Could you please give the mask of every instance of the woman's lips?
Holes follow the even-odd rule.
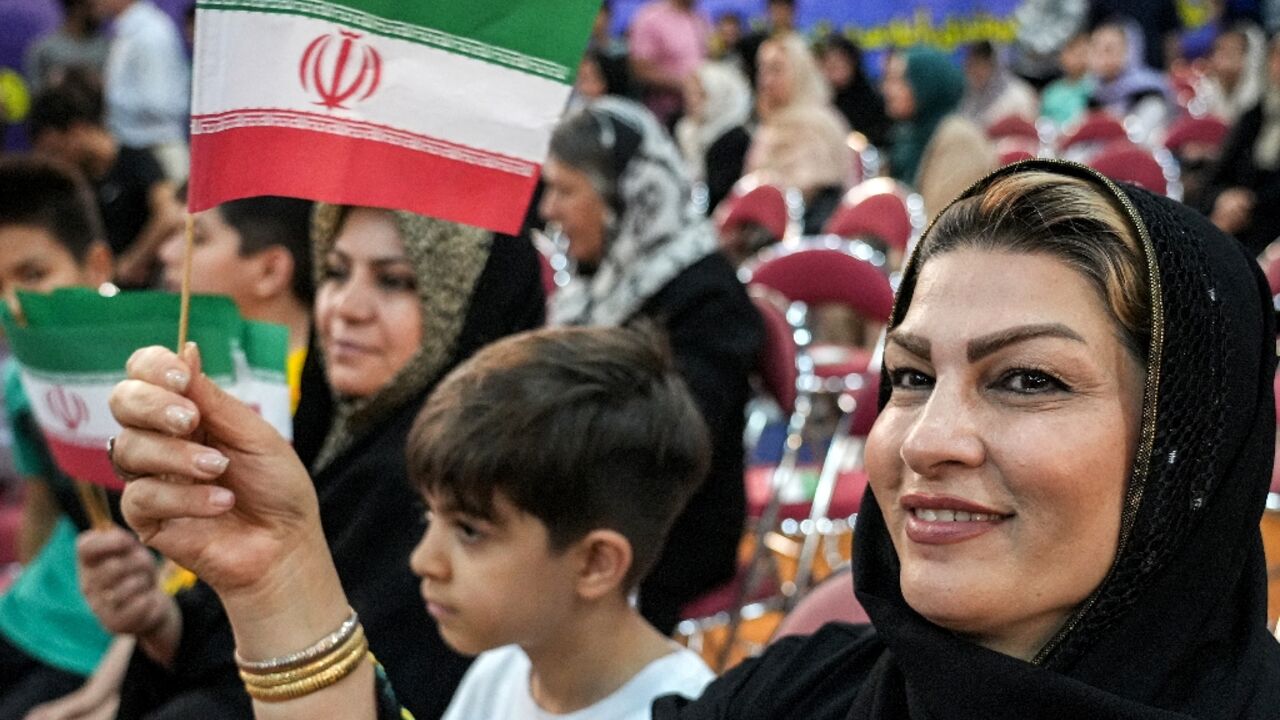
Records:
[[[1014,515],[958,497],[938,495],[910,494],[902,497],[899,503],[906,513],[905,531],[911,541],[923,544],[936,545],[957,543],[983,535]]]
[[[327,354],[331,359],[339,360],[367,355],[372,353],[373,349],[368,346],[348,341],[333,340],[329,344],[329,351]]]

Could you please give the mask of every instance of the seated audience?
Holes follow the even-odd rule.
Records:
[[[122,287],[142,287],[150,284],[156,272],[156,250],[173,228],[181,226],[181,209],[175,199],[175,188],[149,150],[122,145],[103,124],[101,95],[87,85],[65,82],[40,94],[33,102],[29,123],[29,132],[36,150],[61,160],[79,169],[94,187],[108,243],[117,260],[117,280]]]
[[[1041,115],[1050,120],[1060,129],[1070,126],[1083,118],[1094,90],[1094,80],[1089,74],[1090,35],[1081,33],[1069,39],[1059,55],[1059,66],[1063,75],[1046,86],[1041,96]]]
[[[946,718],[1012,720],[1031,717],[1265,719],[1280,705],[1280,647],[1266,626],[1265,569],[1258,524],[1270,480],[1275,420],[1272,390],[1276,366],[1272,302],[1254,260],[1191,209],[1136,188],[1120,188],[1081,166],[1034,161],[998,171],[941,214],[904,273],[888,335],[881,411],[865,447],[871,487],[857,520],[854,584],[873,625],[829,625],[810,637],[783,639],[710,684],[699,699],[666,695],[652,705],[653,720]],[[276,702],[257,704],[259,719],[402,717],[368,656],[326,548],[306,473],[286,443],[198,374],[198,355],[150,347],[137,353],[112,405],[123,427],[113,460],[121,471],[143,475],[124,492],[125,514],[156,546],[214,583],[234,622],[238,654],[257,693],[273,678],[265,674],[305,647],[318,662],[285,678]],[[172,435],[161,408],[175,402],[197,411],[200,442]],[[484,529],[452,527],[468,555],[485,553]],[[203,469],[193,459],[217,447],[227,463]],[[169,385],[175,370],[192,380]]]
[[[889,141],[890,120],[885,113],[883,98],[868,77],[861,48],[845,36],[833,34],[823,41],[819,49],[819,58],[822,71],[834,93],[833,104],[844,117],[852,130],[863,134],[872,145],[885,148]]]
[[[76,584],[75,535],[89,526],[73,481],[56,468],[36,422],[31,400],[24,391],[17,361],[11,358],[4,365],[4,403],[13,438],[14,461],[26,484],[21,551],[24,570],[0,599],[0,718],[22,718],[36,706],[76,690],[101,662],[113,638],[95,618]],[[73,169],[52,161],[26,157],[0,159],[0,291],[13,312],[20,313],[16,291],[43,292],[74,286],[95,288],[111,279],[112,261],[91,191]]]
[[[678,150],[652,115],[636,103],[607,97],[562,120],[552,136],[549,157],[542,170],[546,186],[540,208],[544,219],[561,226],[577,269],[572,281],[552,298],[551,321],[556,324],[618,326],[644,319],[658,324],[668,334],[677,365],[711,430],[712,454],[710,470],[675,523],[657,562],[639,586],[639,609],[662,633],[673,631],[683,605],[732,578],[745,520],[743,431],[745,406],[750,395],[748,379],[764,336],[761,321],[732,267],[720,253],[711,224],[691,205],[688,179],[682,173]]]
[[[958,109],[964,90],[964,78],[945,54],[931,48],[917,47],[905,52],[891,54],[886,63],[883,86],[887,114],[895,121],[892,148],[888,156],[890,176],[911,185],[915,184],[920,163],[926,147],[942,120]]]
[[[847,133],[840,118],[825,107],[811,104],[790,106],[759,127],[749,150],[745,169],[766,182],[784,189],[798,191],[804,205],[802,228],[804,234],[818,234],[838,205],[854,174],[854,153],[847,143]]]
[[[966,89],[960,105],[960,114],[984,129],[1007,117],[1014,116],[1033,121],[1039,114],[1039,99],[1034,88],[1008,70],[989,41],[981,41],[967,47],[964,63]]]
[[[751,93],[747,81],[734,66],[721,62],[703,63],[685,84],[684,98],[686,114],[677,122],[674,133],[684,159],[684,165],[692,181],[706,186],[706,207],[708,214],[726,197],[743,171],[744,160],[750,143],[750,136],[746,128],[751,112]]]
[[[1257,104],[1266,85],[1266,39],[1255,25],[1237,24],[1223,31],[1214,39],[1205,74],[1196,85],[1196,99],[1204,103],[1205,110],[1230,124],[1235,124],[1243,114]]]
[[[1115,19],[1100,25],[1092,33],[1090,51],[1090,69],[1097,82],[1091,103],[1120,119],[1130,118],[1139,140],[1146,141],[1154,134],[1162,131],[1169,118],[1168,83],[1164,76],[1143,63],[1142,33],[1130,23]]]
[[[1267,85],[1258,103],[1241,117],[1229,136],[1217,166],[1210,177],[1204,210],[1220,229],[1235,236],[1255,253],[1259,253],[1280,234],[1280,40],[1273,39],[1267,58]]]

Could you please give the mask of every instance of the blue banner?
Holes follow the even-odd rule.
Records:
[[[802,31],[817,35],[839,32],[858,42],[864,49],[874,51],[888,48],[927,44],[949,50],[979,40],[1007,43],[1014,38],[1015,24],[1012,16],[1018,0],[814,0],[797,1],[796,23]],[[766,0],[700,0],[697,7],[713,21],[726,13],[736,14],[748,23],[759,24],[765,16]],[[624,33],[632,15],[647,0],[616,0],[612,4],[614,32]]]

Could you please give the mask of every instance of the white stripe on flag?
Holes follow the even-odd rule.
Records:
[[[359,92],[340,108],[326,109],[313,83],[315,66],[303,67],[303,59],[313,42],[325,36],[335,37],[323,53],[313,52],[309,59],[320,66],[320,78],[331,87],[339,54],[338,24],[300,16],[201,9],[197,23],[196,66],[202,69],[194,86],[192,114],[202,118],[193,123],[193,132],[207,131],[204,117],[246,110],[281,111],[337,121],[347,120],[464,146],[538,164],[542,162],[550,134],[568,98],[571,87],[550,80],[407,41],[361,33],[357,46],[376,49],[381,61],[379,86],[364,100]],[[352,52],[340,84],[353,82],[362,59]],[[300,72],[306,70],[309,89],[304,88]],[[388,134],[388,142],[403,146]],[[243,69],[245,75],[231,75]]]
[[[38,377],[24,370],[22,374],[22,386],[31,402],[31,408],[41,428],[75,445],[102,445],[111,436],[120,432],[120,425],[111,414],[107,401],[120,378],[105,382],[82,383],[53,381],[47,376]]]

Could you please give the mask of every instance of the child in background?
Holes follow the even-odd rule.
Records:
[[[0,601],[0,718],[22,718],[31,708],[76,690],[100,663],[112,639],[95,619],[77,585],[75,550],[76,532],[88,526],[72,483],[54,467],[21,384],[17,363],[11,359],[4,369],[5,403],[14,437],[15,464],[28,481],[23,532],[24,570]],[[71,286],[97,287],[111,279],[112,260],[90,188],[70,169],[50,161],[19,157],[0,161],[0,295],[17,310],[16,290],[44,292]]]
[[[1041,100],[1041,115],[1053,121],[1060,129],[1079,120],[1087,110],[1088,102],[1094,88],[1094,81],[1087,75],[1089,59],[1090,36],[1082,32],[1070,39],[1059,54],[1059,61],[1063,76],[1049,84],[1043,92]]]
[[[706,428],[662,342],[646,331],[580,328],[529,332],[484,349],[440,385],[420,414],[408,439],[409,473],[421,485],[429,508],[430,526],[410,560],[443,638],[459,652],[480,654],[465,676],[445,716],[446,720],[476,718],[520,720],[549,717],[581,719],[647,719],[653,698],[674,693],[696,698],[713,676],[700,657],[657,632],[628,601],[629,594],[656,560],[667,530],[708,466],[709,448]]]

